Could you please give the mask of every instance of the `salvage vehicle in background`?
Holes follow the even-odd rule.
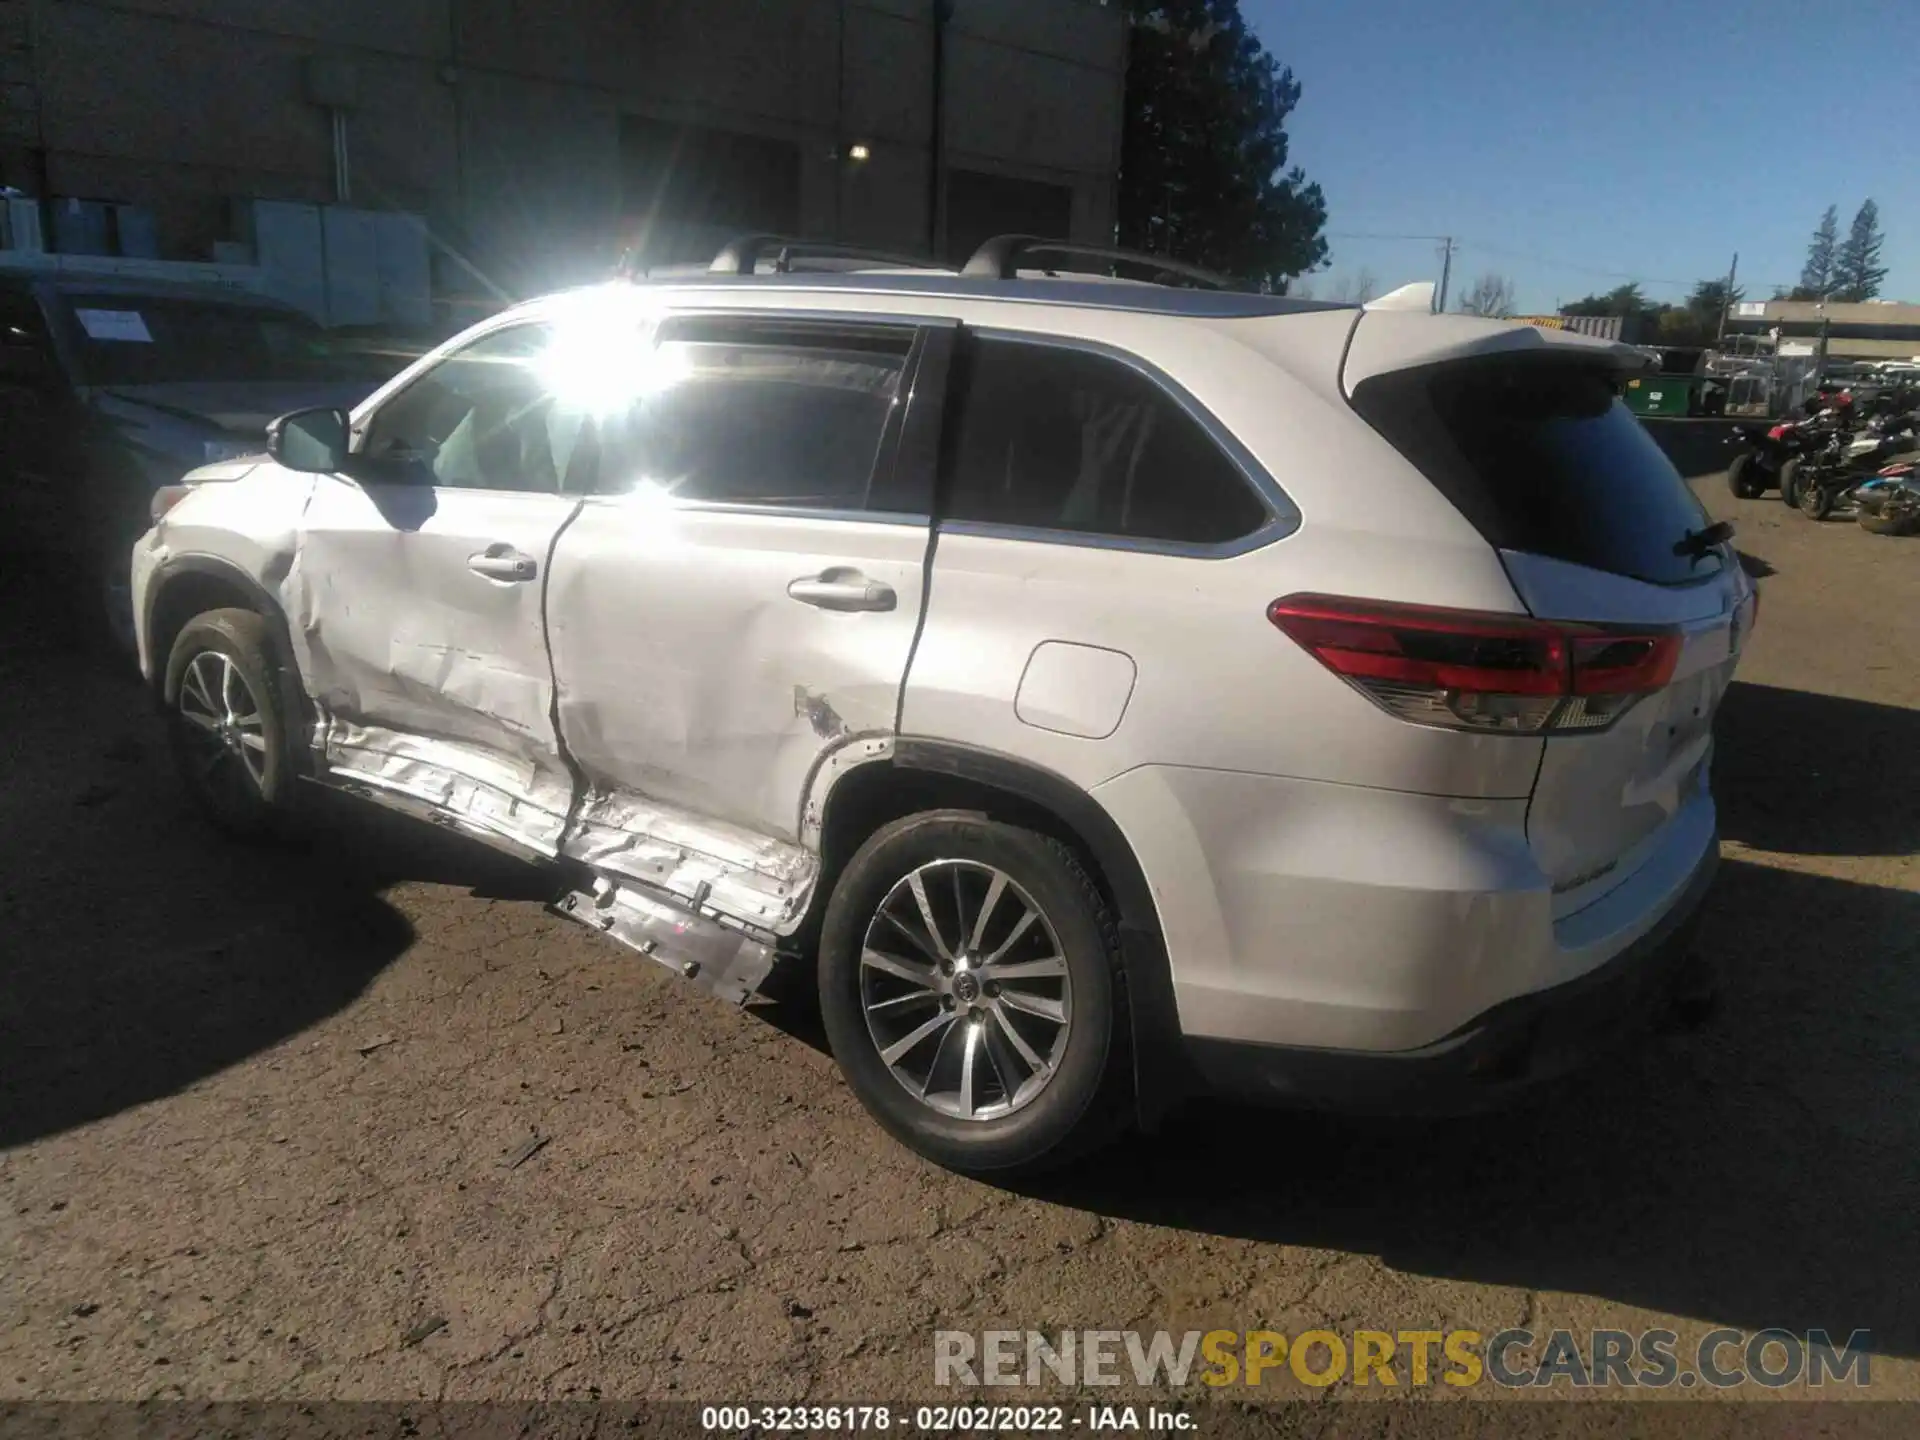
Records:
[[[308,405],[355,404],[406,362],[367,345],[341,346],[302,312],[258,294],[216,286],[76,273],[0,272],[0,506],[9,521],[9,545],[39,553],[55,572],[82,585],[114,634],[131,648],[131,609],[126,587],[126,553],[147,524],[152,492],[209,463],[264,450],[266,424],[276,414]]]
[[[1905,460],[1883,468],[1874,479],[1862,483],[1854,493],[1856,517],[1861,527],[1872,533],[1905,536],[1920,534],[1920,465],[1913,460]]]
[[[435,352],[353,410],[311,409],[276,421],[267,457],[225,462],[162,494],[131,562],[142,668],[167,710],[184,782],[219,825],[255,837],[288,823],[309,781],[428,819],[552,867],[556,909],[736,1003],[753,994],[776,962],[814,967],[828,1038],[848,1085],[889,1132],[939,1163],[985,1173],[1057,1164],[1197,1090],[1335,1108],[1473,1109],[1570,1070],[1677,998],[1696,1011],[1710,994],[1691,936],[1718,857],[1711,726],[1754,620],[1757,594],[1727,541],[1617,394],[1638,355],[1604,341],[1484,320],[1233,293],[1157,257],[1001,236],[964,265],[805,274],[800,244],[728,246],[705,276],[598,287],[516,307]],[[1043,257],[1175,273],[1198,288],[1028,270]]]
[[[1737,499],[1759,499],[1767,490],[1780,488],[1783,476],[1791,474],[1791,463],[1825,440],[1834,423],[1811,415],[1802,421],[1786,421],[1736,425],[1726,441],[1737,450],[1726,471],[1728,487]]]

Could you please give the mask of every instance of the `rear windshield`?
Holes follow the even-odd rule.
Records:
[[[1722,560],[1713,552],[1696,559],[1675,551],[1676,543],[1710,523],[1705,511],[1638,419],[1618,400],[1612,373],[1589,365],[1529,358],[1456,362],[1373,377],[1356,386],[1352,402],[1363,417],[1431,480],[1495,547],[1537,554],[1660,584],[1686,583],[1718,572]]]

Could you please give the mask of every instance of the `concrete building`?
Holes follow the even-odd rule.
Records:
[[[1920,356],[1920,303],[1888,302],[1855,303],[1796,301],[1757,301],[1738,304],[1729,311],[1726,328],[1729,336],[1771,336],[1776,330],[1780,356],[1813,356],[1824,329],[1827,339],[1827,356],[1830,361],[1873,361],[1906,360]]]
[[[760,229],[958,255],[993,232],[1015,228],[1104,241],[1114,226],[1126,45],[1124,19],[1092,0],[667,0],[0,0],[0,181],[40,195],[108,200],[151,208],[166,257],[201,260],[230,233],[229,196],[329,202],[345,187],[356,205],[412,210],[491,282],[516,294],[603,274],[626,243],[642,242],[651,260],[705,258],[727,232]],[[933,147],[936,106],[945,144]]]

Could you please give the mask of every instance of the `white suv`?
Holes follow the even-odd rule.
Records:
[[[276,423],[271,457],[208,467],[164,495],[132,561],[142,665],[172,717],[185,777],[219,822],[255,834],[276,824],[308,780],[403,809],[557,866],[557,908],[738,1002],[782,955],[816,963],[826,1030],[848,1083],[892,1134],[941,1163],[981,1172],[1052,1163],[1199,1088],[1319,1105],[1458,1109],[1564,1070],[1670,990],[1717,857],[1710,725],[1755,612],[1756,593],[1726,542],[1614,391],[1636,352],[1529,326],[1025,271],[1020,259],[1060,246],[992,241],[959,274],[891,269],[769,274],[752,246],[723,256],[725,274],[597,287],[513,308],[429,355],[352,412],[304,411]]]

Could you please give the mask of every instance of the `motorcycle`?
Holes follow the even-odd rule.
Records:
[[[1804,459],[1786,479],[1793,489],[1792,503],[1811,519],[1824,520],[1839,506],[1851,500],[1863,477],[1874,473],[1913,446],[1917,417],[1913,414],[1877,416],[1857,432],[1837,431],[1817,453]]]
[[[1728,444],[1746,446],[1727,466],[1727,483],[1735,498],[1754,499],[1782,485],[1794,462],[1825,443],[1826,439],[1839,422],[1839,411],[1821,411],[1802,420],[1737,426]]]
[[[1890,535],[1920,535],[1920,465],[1912,459],[1884,467],[1873,479],[1862,483],[1854,493],[1858,524],[1871,533]]]

